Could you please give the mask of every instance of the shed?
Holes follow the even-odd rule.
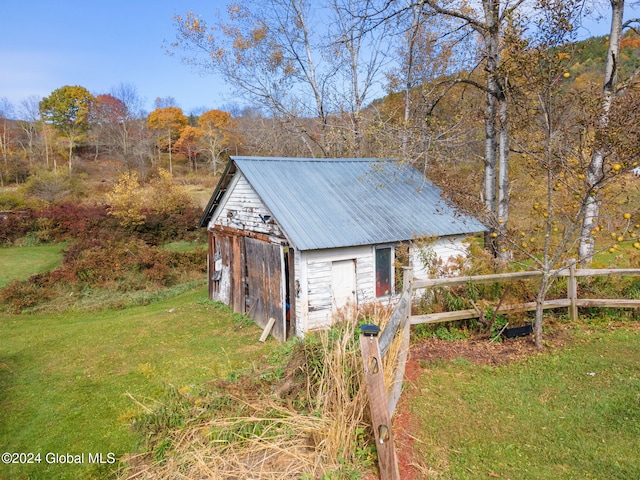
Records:
[[[247,314],[263,328],[271,317],[276,320],[271,333],[280,340],[330,326],[334,312],[348,304],[357,305],[372,301],[392,301],[395,296],[394,269],[396,250],[400,244],[408,243],[410,260],[418,274],[425,274],[417,247],[411,245],[412,240],[426,236],[438,238],[433,245],[434,252],[444,260],[464,253],[463,239],[486,228],[476,219],[458,212],[442,198],[441,191],[412,166],[391,160],[369,159],[318,159],[233,156],[230,160],[199,222],[209,231],[208,284],[210,297],[231,306],[235,312]]]

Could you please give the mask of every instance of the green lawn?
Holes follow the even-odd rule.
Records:
[[[577,342],[570,347],[532,357],[525,361],[498,367],[481,367],[462,360],[428,364],[416,386],[417,394],[412,397],[411,409],[420,420],[415,432],[418,455],[433,474],[425,478],[452,479],[478,479],[495,478],[527,480],[566,479],[640,479],[640,329],[637,324],[629,328],[586,330],[577,333]]]
[[[0,464],[0,478],[56,479],[61,478],[103,478],[113,467],[84,464],[80,465],[46,464],[45,456],[48,452],[77,455],[103,453],[105,461],[110,452],[119,458],[126,453],[135,451],[141,439],[130,432],[130,419],[142,409],[127,394],[144,404],[151,405],[162,397],[165,387],[170,384],[179,388],[206,383],[210,379],[225,376],[229,371],[261,361],[265,353],[272,348],[274,340],[259,345],[260,330],[256,326],[233,314],[227,308],[209,301],[204,290],[200,289],[148,306],[91,313],[71,313],[56,315],[0,315],[0,451],[5,452],[41,453],[41,463],[21,466]]]
[[[61,263],[64,244],[55,245],[24,247],[0,247],[0,289],[14,280],[21,280],[26,279],[31,275],[55,269]]]

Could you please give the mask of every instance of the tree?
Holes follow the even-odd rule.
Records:
[[[143,212],[144,204],[144,196],[136,171],[131,172],[127,171],[122,174],[113,188],[107,195],[109,203],[109,214],[119,219],[122,225],[127,226],[135,226],[144,223],[145,217]]]
[[[578,112],[575,108],[577,94],[566,86],[567,73],[574,56],[575,25],[580,12],[581,0],[544,0],[527,20],[537,26],[529,32],[525,23],[513,22],[505,34],[506,55],[512,60],[510,76],[512,83],[510,90],[514,107],[512,117],[515,122],[512,142],[520,158],[515,159],[531,181],[526,185],[531,216],[538,221],[532,225],[524,225],[506,232],[506,241],[511,248],[540,270],[542,274],[536,297],[536,315],[534,325],[535,344],[539,349],[542,345],[543,307],[547,294],[557,276],[559,269],[575,264],[575,247],[582,211],[576,197],[580,195],[580,176],[574,146],[579,134]]]
[[[90,119],[91,131],[95,148],[95,157],[97,158],[99,154],[99,148],[102,146],[112,154],[116,153],[118,142],[120,127],[126,120],[127,116],[127,109],[125,104],[119,99],[109,94],[102,94],[97,96],[92,104],[90,111]]]
[[[123,173],[107,196],[109,203],[109,214],[119,219],[122,225],[134,228],[144,223],[149,213],[167,216],[182,213],[193,206],[191,197],[187,191],[175,182],[172,175],[164,169],[159,169],[157,175],[153,176],[147,187],[141,184],[135,171]]]
[[[600,110],[597,125],[597,135],[602,138],[609,124],[610,112],[619,93],[618,74],[620,59],[620,49],[623,27],[629,25],[633,20],[623,25],[624,5],[624,0],[610,0],[611,8],[611,22],[605,67]],[[604,144],[600,143],[595,143],[586,176],[588,187],[591,194],[585,197],[583,206],[584,212],[579,250],[581,259],[586,262],[590,262],[594,251],[594,239],[592,233],[593,227],[598,223],[600,207],[600,195],[599,191],[605,179],[606,151]]]
[[[13,141],[14,133],[11,120],[13,116],[13,106],[6,97],[0,97],[0,154],[3,160],[5,173],[8,169],[8,161]],[[4,186],[4,175],[0,169],[0,186]]]
[[[377,44],[359,24],[371,2],[337,1],[311,2],[307,0],[262,0],[236,2],[228,7],[229,20],[209,27],[205,20],[189,11],[184,17],[176,15],[177,39],[171,46],[170,54],[180,49],[186,52],[183,61],[204,70],[218,73],[235,89],[236,93],[263,110],[267,116],[279,122],[279,128],[303,142],[309,156],[329,156],[357,150],[360,132],[360,112],[372,94],[372,87],[381,74],[382,57],[386,49],[380,45],[389,39],[381,34]]]
[[[39,105],[41,98],[32,95],[21,103],[18,125],[22,132],[19,142],[25,156],[28,160],[30,166],[33,166],[35,162],[45,156],[45,167],[49,170],[49,163],[48,150],[46,147],[46,139],[43,126],[40,120]]]
[[[201,150],[201,140],[205,132],[200,128],[187,125],[182,131],[179,138],[175,144],[175,148],[186,155],[191,169],[197,172],[197,158]]]
[[[376,15],[376,25],[382,25],[394,18],[402,15],[409,10],[414,10],[413,15],[417,17],[417,9],[424,10],[427,16],[437,15],[453,25],[452,32],[464,32],[476,34],[480,41],[475,60],[475,68],[482,67],[485,73],[485,81],[478,81],[471,77],[465,69],[459,69],[459,75],[450,80],[451,85],[463,83],[476,87],[485,93],[484,174],[484,217],[486,224],[491,226],[498,232],[497,243],[503,243],[508,223],[509,208],[509,109],[507,69],[502,58],[503,40],[504,29],[512,19],[524,14],[524,0],[483,0],[475,2],[464,0],[412,0],[403,5],[396,2],[384,2]],[[509,252],[502,248],[497,248],[497,255],[503,260],[509,259]],[[472,35],[464,35],[467,50]],[[413,24],[412,28],[415,33],[417,25]],[[487,240],[488,246],[493,243]]]
[[[206,150],[208,151],[214,176],[217,174],[217,167],[221,160],[222,155],[227,152],[233,140],[232,128],[235,126],[230,113],[219,110],[210,110],[201,114],[197,121],[204,134],[202,139],[206,146]]]
[[[40,113],[44,122],[53,126],[68,143],[68,160],[69,170],[72,171],[72,161],[73,151],[77,143],[82,140],[89,127],[89,113],[94,96],[82,86],[64,86],[53,91],[50,96],[42,99],[39,105]]]
[[[474,84],[485,92],[486,96],[484,174],[485,221],[497,230],[497,254],[504,259],[508,259],[508,252],[501,248],[499,244],[503,243],[508,225],[509,209],[509,105],[507,93],[507,79],[505,75],[506,69],[502,59],[503,37],[505,26],[518,12],[525,0],[506,1],[501,5],[500,0],[482,0],[479,8],[473,8],[466,2],[444,2],[437,0],[425,0],[425,4],[429,6],[435,13],[458,20],[478,34],[482,40],[481,62],[486,72],[486,82],[482,85],[463,79],[457,80]]]
[[[147,121],[149,128],[160,133],[158,149],[168,151],[169,157],[169,172],[173,174],[172,152],[174,147],[175,140],[178,139],[182,131],[188,125],[188,119],[183,113],[181,109],[177,107],[166,107],[162,108],[158,108],[149,114]]]
[[[475,156],[458,148],[452,153],[452,145],[471,145],[469,138],[477,137],[475,123],[469,120],[475,116],[472,112],[477,109],[477,95],[472,96],[460,89],[460,95],[465,95],[465,102],[458,102],[451,91],[458,84],[451,80],[457,75],[452,75],[455,70],[465,71],[465,63],[460,52],[462,41],[456,33],[457,26],[445,17],[435,15],[422,5],[409,2],[408,6],[397,15],[397,35],[398,43],[394,52],[398,62],[387,74],[391,94],[376,104],[376,115],[371,140],[383,148],[377,155],[398,157],[398,149],[403,153],[399,158],[418,165],[426,172],[433,174],[436,161],[441,161],[450,169],[453,157],[456,165]]]
[[[148,158],[152,155],[152,147],[149,145],[150,141],[150,136],[143,119],[147,116],[144,110],[144,102],[134,85],[122,83],[111,89],[110,95],[114,97],[123,103],[125,107],[125,113],[124,117],[114,130],[117,137],[117,143],[116,151],[127,169],[143,165]]]

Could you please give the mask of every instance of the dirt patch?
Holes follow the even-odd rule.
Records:
[[[561,347],[569,340],[569,334],[563,328],[555,328],[553,333],[546,333],[544,337],[545,346],[542,350],[536,349],[532,335],[492,342],[485,338],[476,338],[454,341],[449,341],[433,338],[422,340],[411,345],[411,359],[419,363],[443,360],[463,359],[477,365],[500,365],[511,362],[521,360],[529,356],[534,355],[546,350]]]

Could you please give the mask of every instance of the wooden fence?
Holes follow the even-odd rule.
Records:
[[[640,308],[640,300],[630,299],[578,299],[577,277],[611,276],[609,275],[626,276],[640,276],[640,269],[578,269],[573,265],[568,268],[551,272],[551,276],[560,277],[567,277],[567,298],[563,299],[548,300],[543,303],[543,309],[562,308],[568,308],[569,318],[574,321],[578,316],[578,307]],[[543,273],[538,271],[528,271],[499,274],[420,280],[415,280],[412,284],[413,291],[420,289],[438,287],[513,281],[540,278]],[[411,324],[435,323],[475,318],[479,317],[480,312],[476,309],[412,316],[410,320]],[[535,310],[536,306],[535,301],[517,304],[500,306],[499,311],[505,313],[519,311],[528,311]]]
[[[419,280],[413,278],[413,271],[406,268],[403,278],[403,292],[397,305],[393,312],[387,325],[381,334],[363,331],[360,340],[367,389],[378,456],[380,476],[381,480],[399,480],[399,469],[396,456],[391,421],[401,394],[402,386],[410,339],[410,326],[417,324],[446,322],[480,317],[482,313],[478,308],[422,315],[411,315],[411,309],[413,297],[416,290],[421,289],[533,279],[540,278],[543,274],[538,271],[516,272],[512,273]],[[578,307],[640,308],[640,300],[630,299],[578,299],[578,277],[590,277],[607,275],[628,276],[640,276],[640,269],[578,269],[574,264],[567,268],[551,272],[552,277],[567,277],[567,298],[544,301],[543,309],[560,308],[568,308],[569,319],[578,319]],[[382,361],[398,331],[400,332],[400,349],[396,360],[394,378],[389,388],[385,387]],[[495,309],[502,313],[536,310],[536,302],[527,302],[501,306]]]

